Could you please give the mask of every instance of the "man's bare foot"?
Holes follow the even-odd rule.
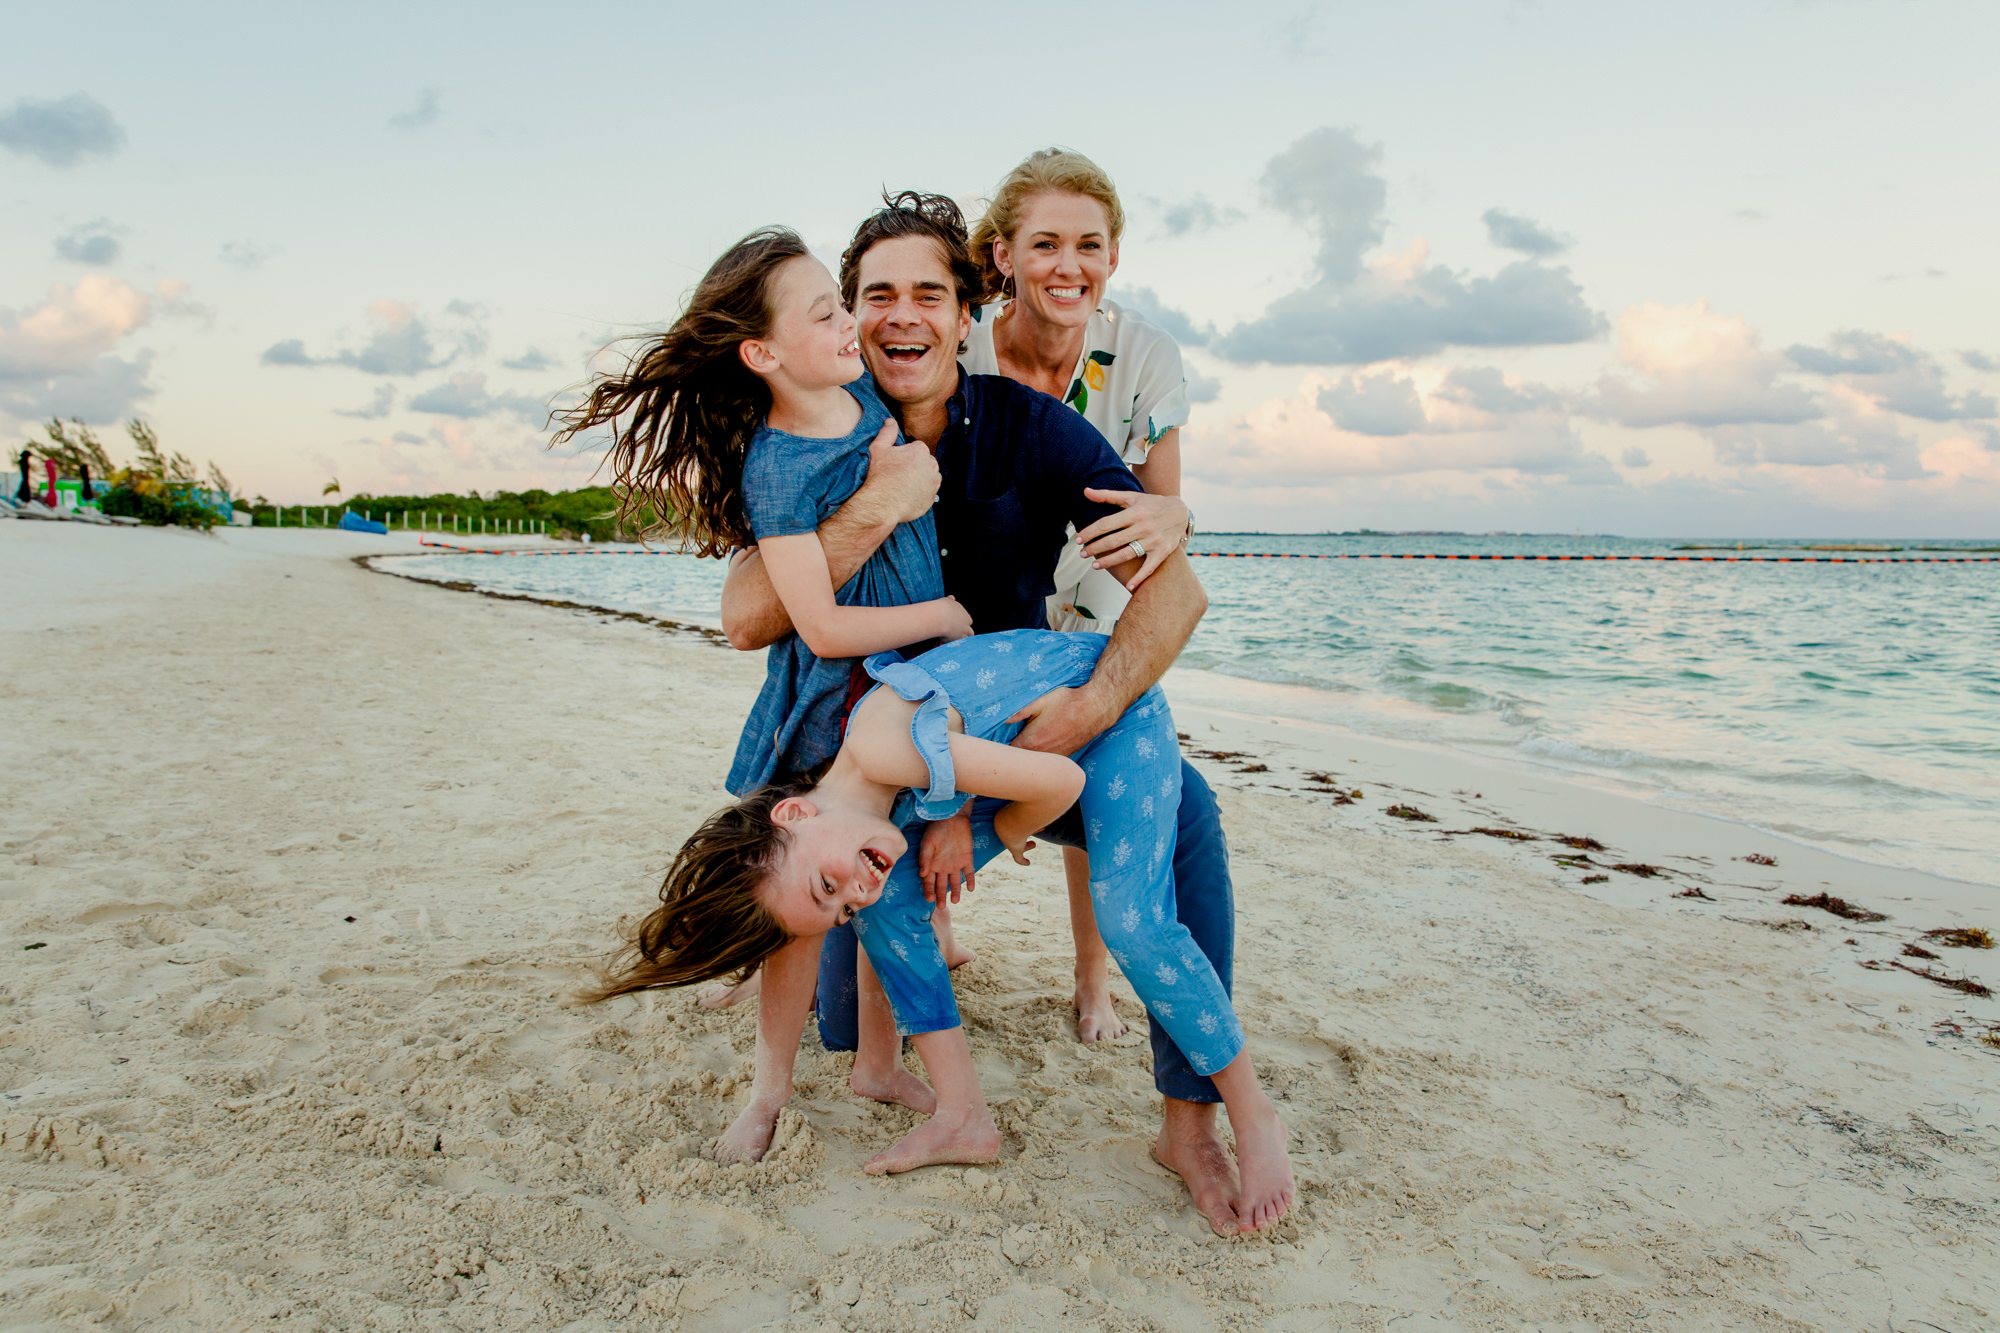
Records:
[[[935,1094],[929,1085],[899,1063],[885,1073],[865,1069],[857,1062],[850,1076],[850,1088],[856,1095],[887,1103],[902,1105],[921,1114],[932,1115],[936,1108]]]
[[[785,1101],[766,1101],[753,1098],[719,1139],[715,1149],[715,1159],[724,1165],[759,1161],[768,1149],[774,1134],[776,1121]]]
[[[894,1174],[934,1164],[982,1164],[997,1161],[1001,1137],[986,1107],[982,1103],[974,1109],[954,1111],[932,1116],[892,1147],[872,1157],[863,1168],[870,1175]]]
[[[761,983],[761,971],[757,971],[741,983],[734,986],[717,986],[704,990],[698,997],[698,1005],[705,1009],[715,1010],[726,1009],[759,995]]]
[[[1242,1113],[1231,1111],[1231,1125],[1236,1141],[1241,1183],[1234,1205],[1245,1230],[1260,1230],[1274,1223],[1290,1211],[1295,1200],[1295,1186],[1288,1154],[1288,1130],[1267,1099],[1261,1105]]]
[[[1125,1035],[1129,1028],[1116,1011],[1107,978],[1100,976],[1093,979],[1078,978],[1073,998],[1073,1007],[1077,1017],[1077,1036],[1081,1043],[1090,1044],[1100,1040],[1112,1040]]]
[[[1180,1176],[1189,1190],[1195,1204],[1218,1236],[1232,1236],[1245,1227],[1235,1203],[1242,1189],[1235,1163],[1214,1128],[1214,1106],[1168,1101],[1163,1125],[1154,1145],[1154,1156],[1161,1164]]]

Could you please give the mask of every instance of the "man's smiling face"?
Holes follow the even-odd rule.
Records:
[[[970,330],[970,313],[957,299],[953,276],[936,242],[921,235],[884,240],[870,247],[857,262],[857,316],[862,354],[883,396],[906,411],[941,404],[957,389],[957,352]]]

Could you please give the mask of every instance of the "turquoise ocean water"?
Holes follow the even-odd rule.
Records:
[[[1392,739],[1415,740],[1637,789],[1664,803],[1742,821],[1860,859],[2000,884],[2000,564],[1859,564],[1580,562],[1198,559],[1212,605],[1179,664],[1202,672],[1202,701],[1228,703],[1232,680],[1263,682],[1249,706]],[[682,556],[449,556],[426,559],[422,573],[491,588],[714,624],[721,564]],[[1197,550],[1342,554],[1684,554],[1680,540],[1490,536],[1383,537],[1220,535],[1198,543]],[[1821,542],[1745,542],[1744,557],[1796,555]],[[1916,542],[1870,542],[1925,556]]]

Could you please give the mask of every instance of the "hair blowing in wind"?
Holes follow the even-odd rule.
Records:
[[[562,425],[550,447],[602,426],[611,430],[610,463],[619,524],[643,538],[667,537],[702,555],[717,558],[754,543],[743,505],[741,479],[746,448],[771,406],[768,387],[742,363],[738,347],[746,340],[764,337],[770,332],[769,279],[786,261],[809,253],[801,239],[790,229],[772,227],[753,232],[719,256],[696,287],[685,310],[664,333],[648,335],[620,372],[595,376],[584,402],[555,414]]]

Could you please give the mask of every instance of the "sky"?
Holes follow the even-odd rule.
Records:
[[[581,384],[607,342],[670,322],[709,261],[749,229],[785,222],[830,258],[886,187],[942,191],[972,207],[1027,152],[1053,143],[1088,153],[1116,179],[1129,220],[1110,294],[1176,334],[1197,404],[1182,437],[1187,499],[1206,530],[1456,529],[1706,536],[2000,537],[2000,121],[1990,69],[2000,10],[1989,3],[1419,3],[1107,4],[1056,11],[760,4],[700,5],[18,6],[0,50],[0,437],[25,442],[50,415],[83,417],[123,457],[132,416],[251,496],[310,503],[335,479],[347,495],[587,485],[597,459],[549,451],[546,405]]]

